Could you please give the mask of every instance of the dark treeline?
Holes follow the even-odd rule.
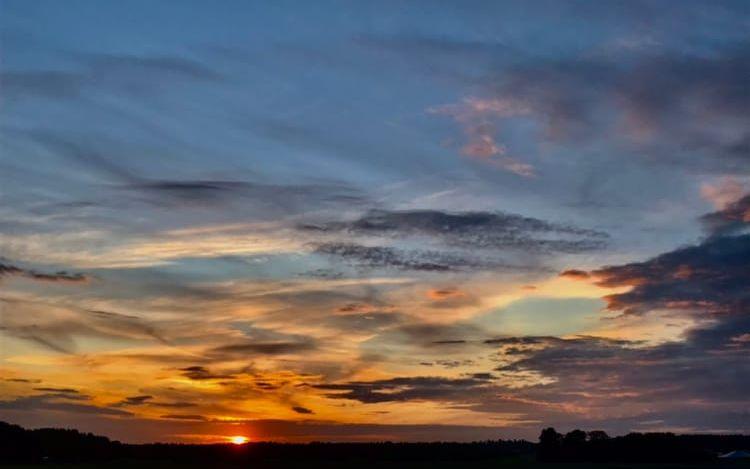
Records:
[[[718,454],[740,449],[750,448],[750,435],[678,435],[671,433],[631,433],[624,436],[610,437],[603,431],[590,431],[574,430],[563,435],[552,428],[542,430],[537,449],[537,459],[544,461],[590,461],[595,462],[612,461],[635,462],[683,462],[704,461],[717,458]]]
[[[467,443],[444,442],[424,443],[312,443],[300,444],[259,442],[242,445],[222,444],[197,445],[181,444],[124,444],[107,438],[79,432],[75,430],[53,429],[26,430],[19,426],[0,422],[0,462],[40,462],[47,461],[70,462],[120,460],[162,460],[194,462],[209,461],[213,463],[226,462],[290,460],[311,461],[357,460],[364,461],[469,460],[495,459],[514,455],[534,453],[535,444],[522,440],[497,440]]]
[[[125,444],[103,437],[66,429],[47,429],[27,430],[19,426],[0,422],[0,463],[70,462],[124,460],[164,460],[189,462],[236,463],[256,461],[327,461],[348,460],[371,461],[460,461],[497,459],[521,455],[535,456],[542,461],[583,461],[668,462],[697,461],[713,459],[720,453],[750,448],[750,436],[738,435],[677,435],[669,433],[632,433],[625,436],[611,438],[604,432],[575,430],[563,435],[550,428],[543,430],[538,444],[522,440],[497,440],[468,443],[437,442],[433,443],[319,443],[297,444],[259,442],[238,446],[227,444],[198,445],[176,444]]]

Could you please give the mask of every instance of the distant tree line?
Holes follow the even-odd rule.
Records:
[[[192,445],[186,444],[126,444],[75,430],[57,429],[26,430],[19,426],[0,422],[0,462],[69,462],[123,460],[164,460],[185,462],[238,463],[245,461],[335,461],[339,460],[378,461],[403,461],[480,460],[493,459],[522,454],[533,454],[536,444],[523,440],[492,440],[468,443],[443,442],[425,443],[328,443],[318,442],[299,444],[260,442],[237,446],[229,444]]]
[[[97,436],[90,433],[82,433],[76,430],[47,428],[43,429],[27,430],[17,425],[0,422],[0,462],[39,462],[51,460],[71,462],[80,461],[94,461],[109,460],[110,456],[121,451],[123,445],[118,442],[114,442],[103,436]]]
[[[554,428],[546,428],[541,433],[537,450],[537,458],[542,461],[579,461],[666,462],[704,461],[716,458],[718,454],[738,449],[750,448],[750,435],[678,435],[671,433],[630,433],[624,436],[610,437],[603,431],[585,431],[576,429],[565,434],[558,433]]]
[[[196,445],[182,444],[126,444],[103,437],[68,429],[44,429],[28,430],[16,425],[0,422],[0,463],[77,462],[91,462],[117,460],[165,460],[183,462],[227,463],[289,461],[465,461],[499,459],[511,456],[537,457],[540,461],[578,461],[667,462],[702,461],[715,458],[719,453],[750,448],[750,435],[677,435],[670,433],[633,433],[618,437],[609,437],[605,432],[574,430],[565,434],[558,433],[554,428],[546,428],[541,433],[538,444],[522,440],[492,440],[468,443],[443,442],[425,443],[316,443],[298,444],[260,442],[237,446],[229,444]]]

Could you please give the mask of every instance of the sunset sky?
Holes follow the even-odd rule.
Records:
[[[466,440],[538,436],[541,426],[609,431],[750,432],[750,2],[744,1],[372,1],[84,1],[0,0],[0,420],[27,426],[73,427],[127,441],[215,442],[240,434],[253,440]]]

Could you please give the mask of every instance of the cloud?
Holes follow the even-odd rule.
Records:
[[[403,250],[390,247],[376,246],[366,246],[348,243],[321,243],[315,247],[315,253],[338,257],[355,263],[357,267],[380,268],[393,268],[407,270],[434,272],[443,272],[458,271],[483,266],[483,262],[478,260],[466,258],[459,255],[435,251],[413,250]]]
[[[293,342],[287,341],[258,342],[254,341],[241,342],[212,348],[209,352],[220,356],[243,356],[266,355],[280,355],[295,354],[316,349],[315,343],[310,339],[305,341],[297,341]]]
[[[495,136],[498,132],[493,123],[496,119],[530,115],[531,110],[523,103],[509,99],[481,99],[472,97],[465,99],[460,105],[449,105],[428,109],[430,113],[449,116],[461,125],[467,141],[461,148],[461,153],[466,156],[471,157],[524,177],[535,177],[535,170],[533,166],[509,156],[506,147],[497,141]]]
[[[6,378],[5,381],[19,383],[25,383],[34,384],[41,383],[41,380],[37,379],[21,378]]]
[[[624,57],[601,54],[529,60],[523,57],[490,69],[481,80],[483,91],[456,104],[432,108],[434,114],[451,116],[460,126],[468,139],[462,153],[484,159],[501,158],[512,152],[496,141],[496,135],[519,124],[531,124],[538,129],[538,139],[549,152],[551,144],[561,145],[574,144],[576,148],[606,139],[609,150],[619,149],[649,158],[649,163],[678,164],[682,167],[731,174],[750,171],[747,155],[750,144],[750,119],[745,111],[750,105],[750,99],[744,91],[744,77],[750,73],[750,42],[740,42],[712,49],[710,53],[682,50],[678,53],[620,52]],[[709,118],[714,125],[704,125]]]
[[[325,242],[312,243],[314,252],[344,259],[358,267],[383,268],[431,272],[452,272],[486,270],[529,270],[535,267],[527,265],[515,265],[498,257],[499,254],[520,254],[582,253],[603,248],[607,244],[608,236],[605,232],[501,212],[449,212],[434,210],[370,210],[355,220],[297,224],[298,230],[329,240]],[[371,245],[352,242],[354,236],[371,241],[374,236],[386,243],[410,241],[433,249],[396,247],[388,245]],[[345,235],[346,241],[330,241]],[[479,255],[478,250],[487,251]]]
[[[155,340],[163,344],[167,343],[160,331],[146,321],[137,317],[108,312],[69,308],[41,302],[0,298],[0,303],[4,304],[3,311],[3,322],[0,328],[5,333],[18,338],[34,342],[52,351],[67,354],[75,354],[77,349],[77,339],[85,337],[103,339],[115,339],[135,341],[142,340]]]
[[[144,335],[152,338],[163,344],[169,345],[168,341],[158,329],[141,318],[135,316],[105,311],[93,310],[86,311],[91,315],[94,323],[104,325],[108,328],[113,328],[125,332],[131,332],[137,335]]]
[[[586,280],[590,278],[590,274],[586,271],[575,269],[569,269],[560,273],[560,276],[574,280]]]
[[[703,183],[700,187],[700,193],[703,198],[713,203],[717,210],[723,210],[732,203],[740,199],[745,192],[745,186],[738,178],[731,176],[725,176],[711,183]]]
[[[319,389],[336,392],[327,394],[327,397],[335,399],[347,399],[369,404],[387,402],[396,402],[426,400],[432,400],[449,401],[453,399],[460,400],[468,394],[488,385],[492,380],[491,375],[479,375],[463,378],[421,377],[401,377],[372,381],[359,381],[337,384],[323,384],[314,386]]]
[[[440,345],[462,344],[482,336],[483,332],[481,328],[469,323],[451,323],[427,322],[413,322],[396,327],[390,330],[380,338],[388,338],[411,345],[425,346]]]
[[[72,273],[65,271],[58,271],[53,273],[41,272],[34,270],[22,268],[17,266],[0,262],[0,279],[4,276],[17,276],[45,282],[55,282],[84,283],[89,281],[90,277],[81,273]]]
[[[744,351],[728,351],[718,342],[710,344],[700,336],[716,334],[716,328],[694,330],[683,342],[674,342],[651,346],[630,342],[588,337],[568,339],[550,338],[521,342],[524,348],[507,349],[504,353],[513,352],[506,357],[514,360],[512,364],[498,367],[498,374],[520,377],[524,373],[534,373],[544,379],[543,384],[533,384],[514,391],[515,398],[533,403],[527,410],[545,423],[564,422],[598,421],[602,424],[617,427],[622,419],[631,422],[648,420],[648,415],[661,414],[670,424],[680,412],[689,412],[691,402],[700,402],[699,409],[731,413],[732,408],[742,407],[745,397],[746,383],[742,376],[749,366],[740,359]],[[491,400],[477,403],[477,410],[488,411],[513,408],[499,405]],[[619,410],[617,414],[607,411],[616,404]]]
[[[33,390],[52,393],[59,394],[71,394],[73,395],[81,393],[77,390],[72,388],[66,388],[46,387],[38,387]]]
[[[182,368],[178,371],[182,371],[182,375],[192,380],[204,380],[223,379],[221,380],[233,379],[235,376],[231,374],[219,374],[210,372],[206,367],[200,366],[192,366],[188,367]]]
[[[655,316],[673,320],[688,319],[682,334],[669,340],[648,340],[641,338],[527,336],[482,338],[484,331],[477,329],[462,329],[456,324],[403,324],[382,333],[371,345],[380,346],[384,340],[407,344],[419,343],[452,350],[470,347],[476,360],[469,365],[462,363],[460,358],[443,360],[446,370],[454,362],[463,369],[489,363],[475,347],[481,344],[494,350],[490,363],[494,363],[493,371],[446,377],[403,376],[377,380],[322,383],[314,386],[331,399],[345,399],[367,404],[410,402],[446,403],[479,413],[516,415],[516,428],[543,423],[561,426],[598,426],[614,432],[653,428],[648,422],[659,420],[663,426],[687,425],[691,432],[721,428],[731,431],[747,431],[746,424],[736,410],[747,407],[747,380],[750,364],[745,358],[750,351],[750,298],[746,286],[750,284],[750,236],[717,234],[696,245],[679,248],[647,260],[586,271],[571,268],[563,276],[590,280],[604,287],[630,289],[604,297],[608,310],[625,314],[608,321],[637,320]],[[424,365],[435,365],[435,361],[423,361]]]
[[[750,194],[747,194],[737,200],[728,204],[721,210],[704,215],[701,220],[709,231],[713,236],[721,236],[739,233],[745,231],[750,225]]]
[[[361,204],[367,199],[362,193],[349,185],[335,181],[320,181],[290,185],[232,179],[173,179],[144,177],[126,166],[119,150],[109,142],[107,146],[102,142],[93,141],[85,136],[59,135],[53,131],[35,130],[24,134],[33,141],[43,146],[56,154],[97,172],[105,182],[111,183],[110,188],[132,194],[135,201],[157,206],[182,206],[195,207],[195,203],[209,206],[239,202],[272,211],[278,216],[279,212],[296,213],[311,207],[318,209],[325,206]]]
[[[430,306],[434,308],[447,309],[475,306],[480,305],[480,298],[468,292],[456,287],[448,287],[429,289],[426,293],[426,297],[431,300]]]
[[[160,416],[161,419],[176,420],[199,421],[205,421],[209,420],[204,416],[195,414],[168,414]]]
[[[120,417],[132,416],[132,413],[119,409],[104,407],[80,402],[78,401],[90,399],[87,396],[73,395],[66,393],[52,393],[12,398],[14,399],[0,401],[0,410],[11,411],[60,412]]]
[[[135,396],[129,396],[124,399],[116,404],[115,405],[116,407],[121,406],[136,406],[145,404],[152,400],[154,396],[148,395],[139,395]]]
[[[352,221],[300,225],[300,229],[315,232],[331,233],[342,232],[350,234],[399,238],[426,236],[451,246],[476,249],[515,249],[540,252],[578,252],[602,248],[609,235],[601,231],[576,227],[519,215],[500,212],[448,212],[433,210],[413,210],[403,211],[371,210],[359,218]],[[541,239],[537,236],[548,236]]]
[[[603,268],[590,272],[599,285],[607,287],[632,286],[629,291],[606,297],[609,309],[634,313],[663,308],[670,309],[694,309],[715,314],[736,314],[742,311],[743,305],[747,306],[750,299],[745,287],[750,281],[750,271],[746,268],[750,259],[750,234],[741,236],[711,238],[698,245],[678,249],[661,255],[647,261]]]
[[[150,405],[166,408],[181,408],[194,407],[198,405],[197,403],[189,402],[162,402],[151,402]]]
[[[709,420],[734,431],[746,430],[733,409],[746,407],[749,365],[745,357],[750,343],[740,339],[750,332],[750,297],[746,287],[750,282],[750,235],[731,236],[720,231],[696,245],[679,248],[644,261],[605,267],[588,272],[576,270],[568,271],[567,277],[589,278],[600,286],[612,288],[630,287],[625,291],[606,296],[607,309],[625,315],[611,320],[637,320],[655,316],[672,320],[687,319],[688,326],[679,337],[660,342],[592,337],[505,337],[485,340],[485,344],[498,348],[498,375],[517,383],[528,383],[513,392],[513,398],[507,401],[475,400],[472,409],[485,412],[524,408],[546,423],[595,422],[623,431],[653,419],[662,420],[665,426],[688,422],[704,430]],[[694,419],[683,418],[693,407],[694,402],[701,416]],[[715,217],[728,217],[723,211],[710,214]],[[616,402],[617,416],[609,411]],[[730,213],[738,208],[731,204],[726,210]],[[511,391],[500,388],[498,393]]]
[[[434,289],[428,290],[427,294],[428,298],[430,298],[439,301],[466,297],[466,293],[456,288],[447,287],[447,288]]]
[[[311,410],[307,408],[300,406],[295,406],[291,409],[295,412],[299,414],[305,414],[310,415],[308,414],[313,414],[315,413]]]

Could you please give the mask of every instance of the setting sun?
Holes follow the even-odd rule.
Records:
[[[247,437],[243,436],[231,436],[230,438],[229,436],[229,441],[233,444],[237,445],[241,445],[246,443],[249,441]]]

